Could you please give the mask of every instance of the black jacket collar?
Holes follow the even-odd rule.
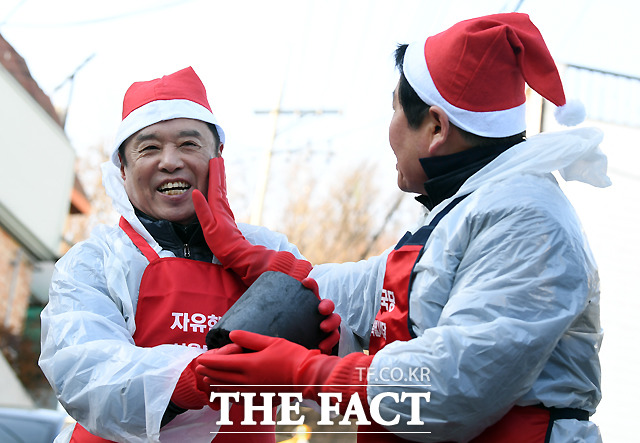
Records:
[[[162,248],[173,252],[177,257],[186,258],[202,261],[211,262],[213,256],[205,240],[201,226],[197,220],[187,225],[182,225],[165,220],[159,220],[152,217],[135,208],[136,215],[146,229]]]
[[[419,160],[428,179],[424,184],[426,195],[421,195],[415,198],[428,209],[433,209],[436,205],[455,194],[466,180],[493,160],[511,146],[500,146],[488,148],[474,148],[450,155],[424,158]]]

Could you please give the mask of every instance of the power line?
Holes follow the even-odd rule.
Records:
[[[516,6],[513,11],[514,12],[518,12],[518,11],[522,5],[524,1],[525,0],[519,0],[518,4]]]
[[[148,14],[186,4],[197,0],[175,0],[175,1],[135,11],[131,11],[106,17],[99,17],[97,18],[74,22],[58,23],[10,23],[10,26],[28,28],[63,28],[90,25],[114,21],[136,16]],[[9,16],[13,14],[17,8],[23,4],[26,0],[22,0],[22,2],[13,9],[8,15]],[[7,25],[7,17],[0,25]]]
[[[268,111],[263,110],[255,111],[258,114],[271,114],[273,117],[273,129],[270,144],[266,151],[261,180],[259,180],[252,209],[250,223],[257,225],[261,224],[264,202],[270,174],[271,164],[275,142],[278,135],[278,119],[281,114],[293,114],[298,116],[331,114],[340,113],[338,110],[324,110],[320,109],[312,110],[289,110],[281,108],[285,81],[282,82],[278,103],[275,109]]]
[[[64,86],[66,83],[70,83],[68,98],[67,102],[62,119],[63,129],[66,125],[67,117],[72,97],[76,74],[95,56],[95,52],[87,58],[59,85],[54,89],[54,93]]]
[[[17,10],[28,0],[22,0],[12,8],[5,17],[3,21],[1,23],[0,21],[0,26],[5,24],[11,16],[17,12]]]
[[[524,2],[524,0],[519,0],[516,5],[513,9],[509,6],[511,2],[512,1],[508,0],[502,7],[500,12],[518,12]]]

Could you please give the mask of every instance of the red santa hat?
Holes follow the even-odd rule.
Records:
[[[486,137],[505,137],[520,133],[526,129],[525,118],[525,83],[547,100],[558,106],[555,114],[557,122],[569,126],[577,125],[585,119],[585,110],[580,102],[574,101],[567,103],[558,71],[540,32],[525,13],[506,13],[486,16],[463,21],[440,33],[408,46],[403,63],[403,72],[409,83],[425,103],[441,107],[455,125],[469,132]]]
[[[118,152],[120,145],[129,137],[141,129],[162,121],[179,118],[187,118],[199,120],[216,126],[222,144],[225,140],[224,131],[218,124],[216,119],[211,110],[203,83],[192,68],[188,67],[172,74],[153,80],[133,83],[125,93],[123,105],[122,121],[117,131],[111,159],[116,166],[120,167]]]

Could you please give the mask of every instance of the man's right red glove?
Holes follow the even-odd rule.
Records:
[[[311,350],[282,338],[270,337],[245,331],[237,330],[230,333],[232,342],[250,352],[219,356],[204,354],[198,361],[196,373],[202,376],[207,384],[214,385],[217,392],[300,392],[304,398],[318,401],[320,392],[341,393],[344,400],[340,409],[343,414],[353,393],[357,393],[363,403],[367,405],[367,375],[373,356],[357,353],[351,353],[344,357],[321,354],[319,350]]]
[[[200,191],[194,189],[192,196],[196,213],[203,230],[205,239],[210,249],[225,269],[230,269],[240,277],[248,287],[265,271],[276,271],[284,273],[301,281],[308,275],[312,268],[312,264],[305,260],[298,259],[291,253],[287,251],[274,251],[260,245],[253,245],[245,238],[237,227],[234,217],[227,200],[224,162],[221,157],[211,158],[209,165],[209,172],[208,201]]]
[[[209,361],[219,356],[243,352],[242,348],[235,344],[230,344],[221,348],[207,351],[199,356],[193,359],[182,372],[172,395],[171,400],[174,404],[183,409],[201,409],[208,404],[211,392],[211,387],[203,380],[203,376],[197,373],[195,369],[201,360]]]

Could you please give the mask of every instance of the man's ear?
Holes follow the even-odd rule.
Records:
[[[125,167],[120,154],[118,152],[118,157],[120,161],[120,168],[121,176],[123,180],[126,180]]]
[[[446,142],[452,129],[447,115],[442,108],[435,106],[431,106],[429,109],[429,117],[432,121],[432,125],[431,129],[432,133],[431,141],[429,147],[429,152],[431,156],[444,155],[448,153],[443,151],[446,149]]]
[[[218,152],[218,156],[221,156],[222,153],[224,148],[224,143],[220,143],[219,145]]]

